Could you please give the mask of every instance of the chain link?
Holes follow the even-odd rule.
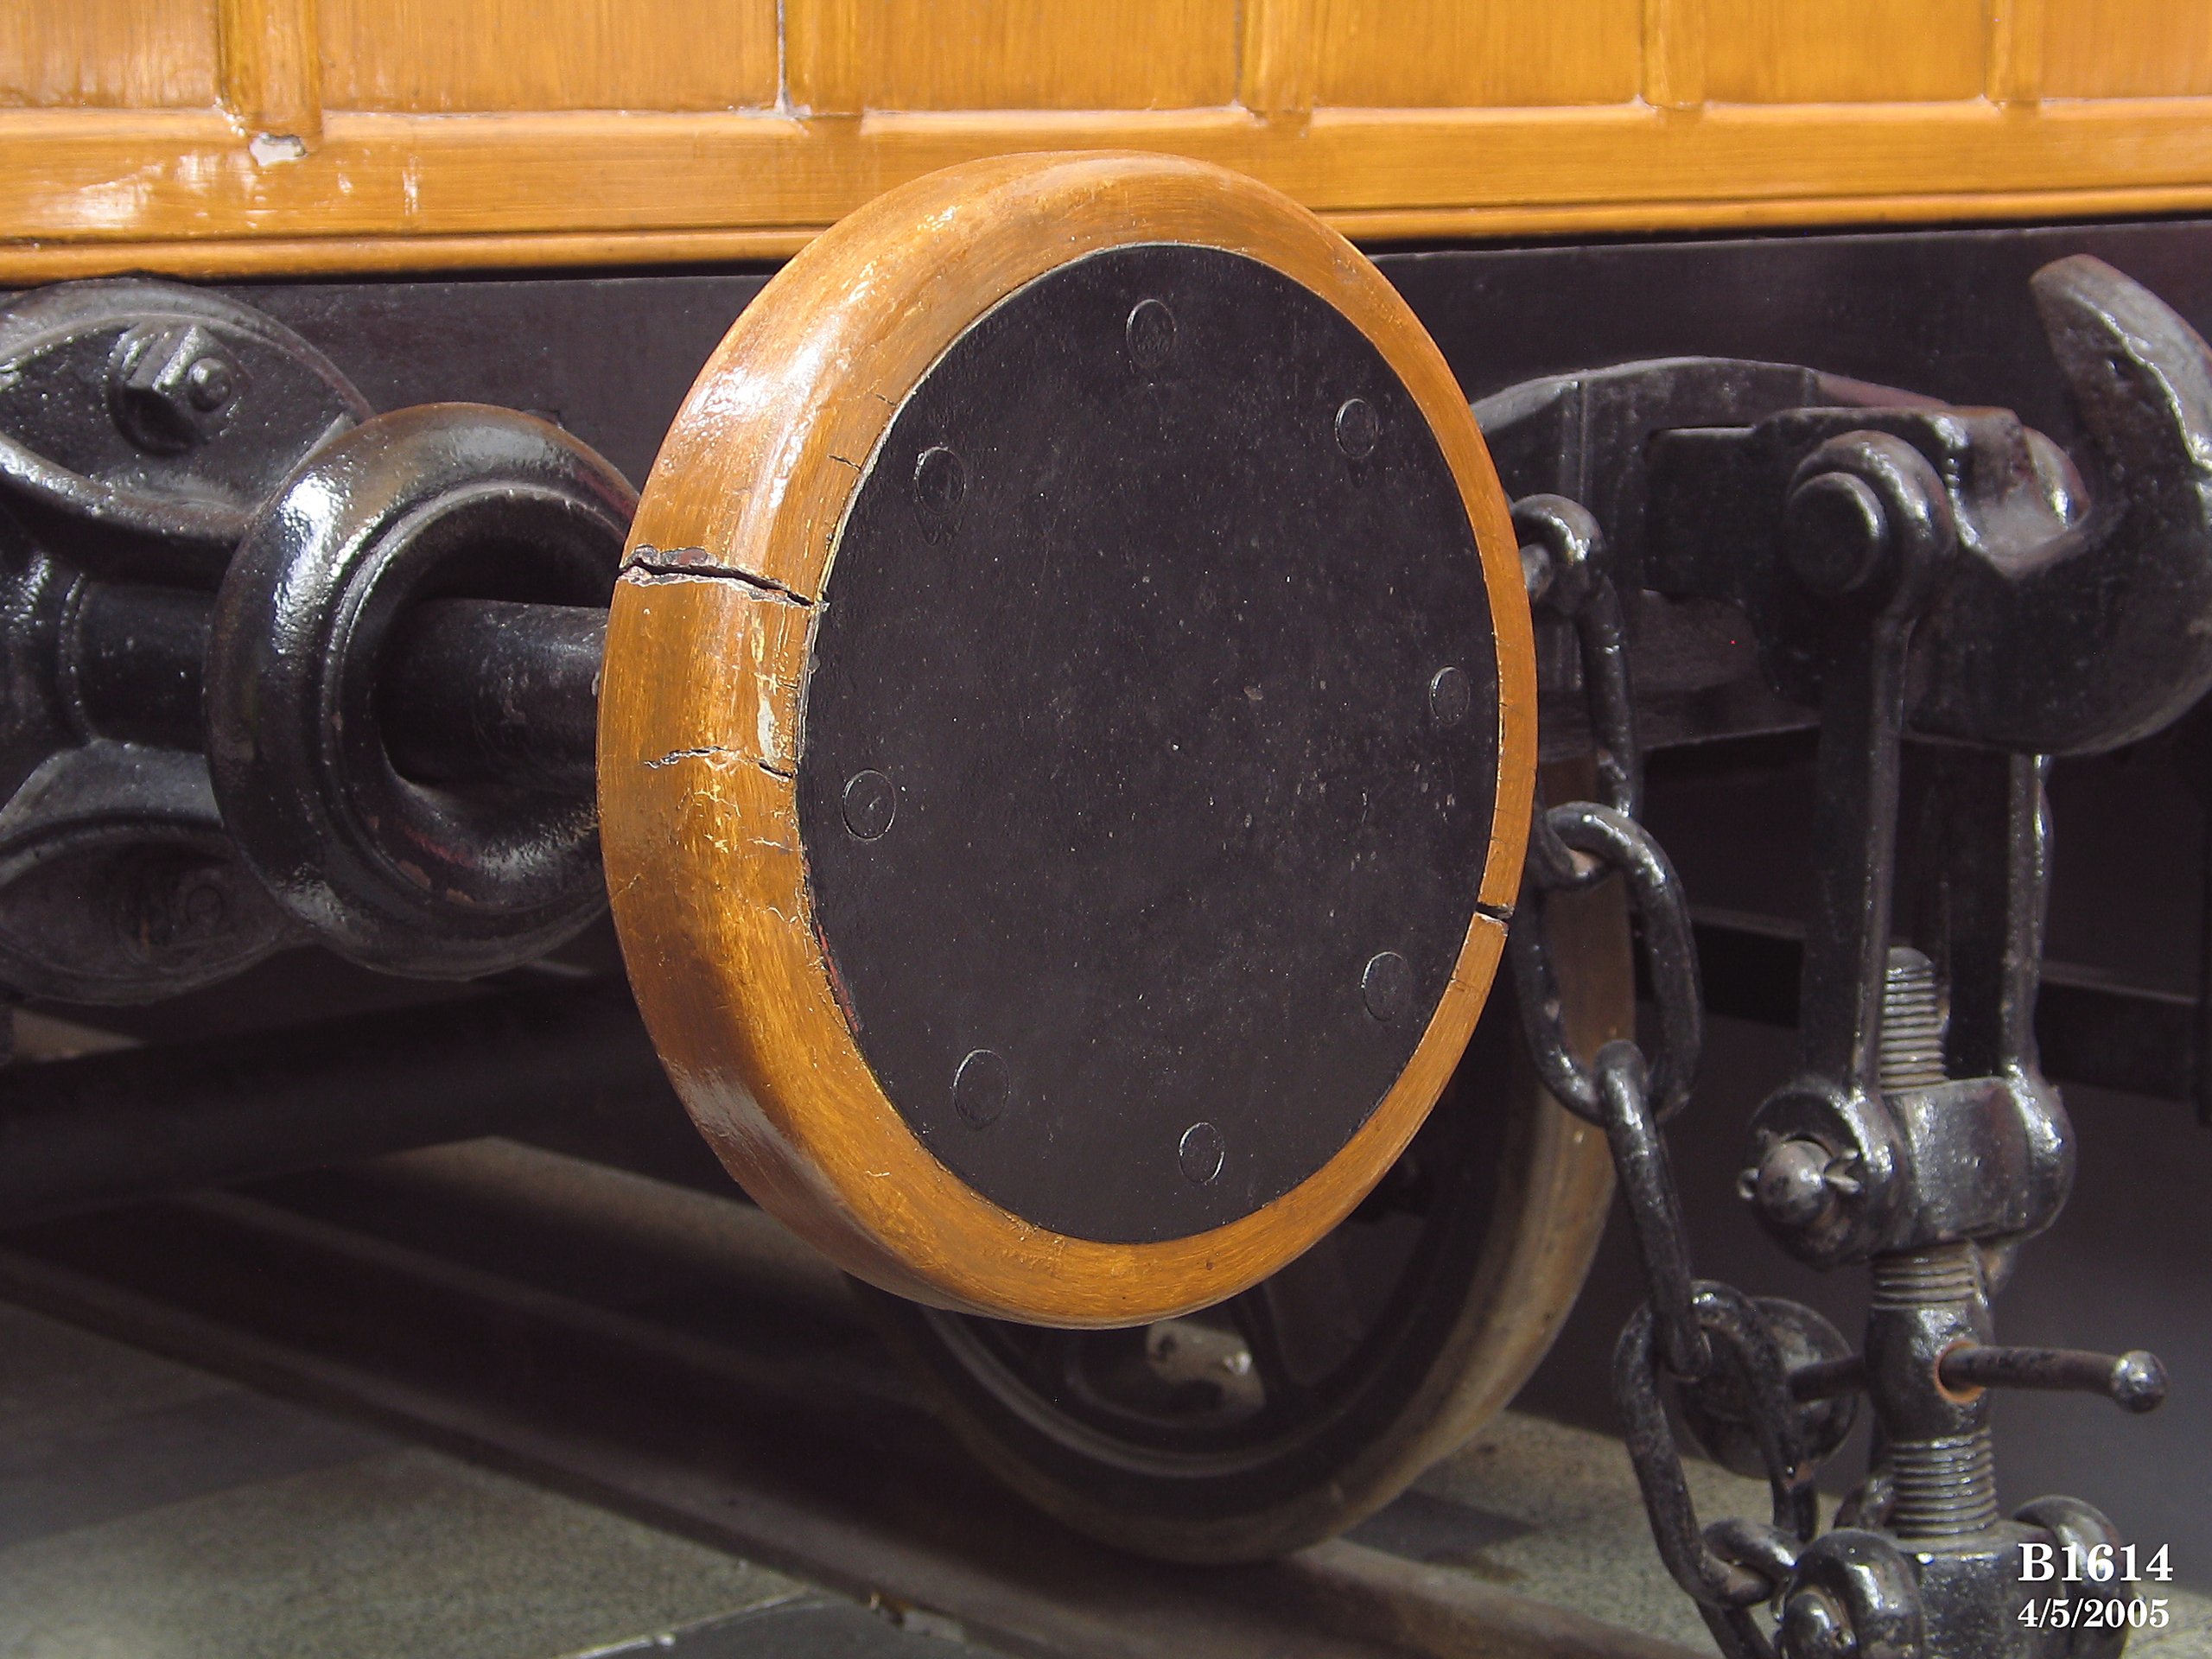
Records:
[[[1597,1063],[1605,1128],[1649,1299],[1646,1304],[1656,1321],[1663,1355],[1675,1376],[1695,1380],[1711,1374],[1712,1348],[1695,1312],[1695,1288],[1678,1194],[1648,1085],[1643,1056],[1633,1042],[1614,1041],[1600,1049]]]
[[[1772,1659],[1773,1646],[1748,1611],[1786,1586],[1799,1550],[1818,1530],[1813,1472],[1781,1348],[1758,1307],[1732,1287],[1694,1278],[1678,1196],[1660,1128],[1688,1103],[1702,1048],[1702,1001],[1694,944],[1683,887],[1662,848],[1636,819],[1643,790],[1622,607],[1605,567],[1600,528],[1580,505],[1557,496],[1531,496],[1513,507],[1533,602],[1573,624],[1583,668],[1601,798],[1535,806],[1518,912],[1508,942],[1524,1033],[1542,1081],[1566,1109],[1605,1130],[1648,1298],[1621,1333],[1612,1383],[1626,1421],[1627,1444],[1661,1557],[1732,1659]],[[1548,934],[1548,899],[1555,893],[1586,889],[1618,874],[1625,888],[1656,1014],[1653,1053],[1626,1039],[1607,1043],[1587,1062],[1573,1052]],[[1731,1519],[1700,1529],[1662,1395],[1665,1382],[1691,1386],[1724,1372],[1746,1401],[1774,1506],[1771,1524]]]
[[[1592,749],[1600,802],[1631,821],[1640,811],[1642,791],[1641,755],[1629,678],[1624,623],[1618,593],[1605,569],[1602,530],[1586,509],[1563,496],[1539,494],[1523,498],[1512,505],[1512,523],[1523,544],[1523,567],[1532,601],[1573,626],[1591,715]],[[1544,887],[1554,891],[1593,886],[1605,875],[1602,867],[1575,856],[1556,835],[1540,802],[1532,821],[1529,857]]]
[[[1657,1014],[1656,1054],[1649,1058],[1650,1088],[1661,1123],[1671,1119],[1688,1101],[1700,1059],[1703,1037],[1701,990],[1694,936],[1681,883],[1664,852],[1643,827],[1612,806],[1580,800],[1547,809],[1540,817],[1561,846],[1586,861],[1593,877],[1560,884],[1569,891],[1614,874],[1622,876],[1632,909]],[[1546,1086],[1571,1110],[1593,1124],[1605,1122],[1597,1074],[1571,1050],[1547,925],[1548,896],[1557,890],[1532,861],[1524,867],[1519,922],[1508,938],[1522,1019]]]

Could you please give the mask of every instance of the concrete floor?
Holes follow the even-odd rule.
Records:
[[[950,1634],[909,1630],[786,1576],[367,1427],[272,1397],[29,1312],[0,1303],[0,1659],[566,1659],[670,1652],[688,1659],[949,1659],[976,1651]],[[1600,1435],[1510,1416],[1352,1536],[1391,1554],[1437,1564],[1701,1649],[1706,1638],[1688,1605],[1656,1569],[1618,1446]],[[1698,1495],[1713,1510],[1757,1503],[1757,1490],[1707,1470]]]
[[[0,1305],[0,1659],[547,1659],[650,1652],[697,1659],[949,1659],[976,1651],[950,1634],[922,1634],[777,1573],[374,1430],[284,1402],[29,1313]]]
[[[684,1659],[955,1659],[981,1652],[946,1621],[917,1614],[901,1623],[785,1575],[348,1420],[311,1410],[0,1302],[0,1659],[563,1659],[669,1653]],[[1705,1652],[1712,1648],[1695,1612],[1660,1568],[1621,1446],[1607,1435],[1510,1412],[1351,1536],[1356,1541]],[[2173,1624],[2130,1643],[2137,1659],[2212,1659],[2212,1600],[2175,1592]],[[1704,1517],[1764,1512],[1764,1487],[1697,1465],[1692,1491]]]

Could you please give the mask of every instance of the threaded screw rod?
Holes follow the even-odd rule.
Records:
[[[1999,1519],[1993,1451],[1986,1402],[1963,1402],[1943,1390],[1931,1355],[1925,1378],[1899,1379],[1910,1402],[1950,1408],[1959,1432],[1931,1435],[1892,1435],[1885,1449],[1895,1495],[1889,1526],[1903,1540],[1932,1540],[1975,1533]],[[1961,1241],[1879,1255],[1872,1260],[1872,1322],[1891,1320],[1930,1330],[1955,1325],[1967,1330],[1986,1321],[1986,1300],[1974,1245]],[[1885,966],[1878,1076],[1885,1092],[1930,1087],[1946,1081],[1943,1056],[1946,1022],[1940,984],[1932,962],[1916,949],[1892,947]]]

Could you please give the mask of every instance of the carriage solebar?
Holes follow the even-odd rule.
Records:
[[[2072,1182],[2073,1139],[2032,1040],[2046,866],[2045,758],[2108,750],[2166,726],[2212,682],[2212,356],[2142,287],[2085,257],[2038,272],[2034,296],[2091,445],[2080,461],[2014,417],[1774,364],[1681,358],[1527,383],[1469,410],[1402,301],[1345,245],[1271,193],[1191,162],[983,163],[893,192],[792,263],[708,365],[644,492],[544,420],[476,404],[372,410],[308,341],[240,302],[143,280],[48,289],[0,312],[0,652],[10,799],[0,811],[0,978],[19,996],[124,1004],[214,982],[301,942],[391,974],[466,978],[539,958],[613,904],[639,1001],[684,1102],[753,1195],[855,1274],[940,1310],[1071,1327],[1155,1320],[1237,1294],[1302,1251],[1376,1188],[1440,1094],[1510,938],[1524,1028],[1550,1094],[1606,1134],[1649,1295],[1619,1344],[1615,1383],[1659,1551],[1734,1659],[2109,1654],[2126,1635],[2024,1623],[2024,1545],[2109,1553],[2120,1535],[2086,1503],[1997,1510],[1987,1390],[2075,1387],[2147,1410],[2164,1391],[2157,1361],[2001,1347],[1990,1312],[2023,1242],[2052,1224]],[[1821,1268],[1864,1265],[1875,1293],[1859,1350],[1810,1310],[1694,1276],[1660,1127],[1693,1099],[1702,1010],[1681,883],[1639,823],[1637,662],[1716,613],[1748,626],[1765,689],[1818,727],[1817,893],[1808,924],[1798,1069],[1754,1120],[1739,1190],[1783,1248]],[[1561,906],[1618,878],[1636,915],[1660,1014],[1655,1046],[1577,1041],[1562,1022],[1579,963],[1551,945]],[[1899,754],[1926,745],[1952,828],[1926,895],[1896,893]],[[1770,1483],[1772,1515],[1699,1525],[1663,1398],[1669,1391],[1707,1452]],[[1865,1398],[1878,1422],[1873,1466],[1824,1532],[1811,1484]],[[1535,803],[1536,662],[1547,653],[1546,753],[1583,749],[1593,798]],[[887,264],[912,226],[950,200],[983,205],[926,257]],[[846,273],[868,258],[895,275],[849,304]],[[1213,872],[1197,906],[1168,878]]]

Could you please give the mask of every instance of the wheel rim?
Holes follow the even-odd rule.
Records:
[[[1466,1246],[1487,1230],[1504,1115],[1479,1109],[1485,1103],[1448,1096],[1389,1176],[1347,1221],[1279,1273],[1210,1310],[1143,1326],[1089,1332],[1028,1326],[930,1308],[922,1313],[950,1355],[1012,1415],[1084,1458],[1145,1477],[1175,1478],[1233,1476],[1281,1459],[1321,1439],[1418,1360],[1409,1351],[1433,1345],[1440,1333],[1424,1328],[1441,1276],[1465,1267]],[[1478,1165],[1492,1179],[1468,1179],[1467,1165]]]

